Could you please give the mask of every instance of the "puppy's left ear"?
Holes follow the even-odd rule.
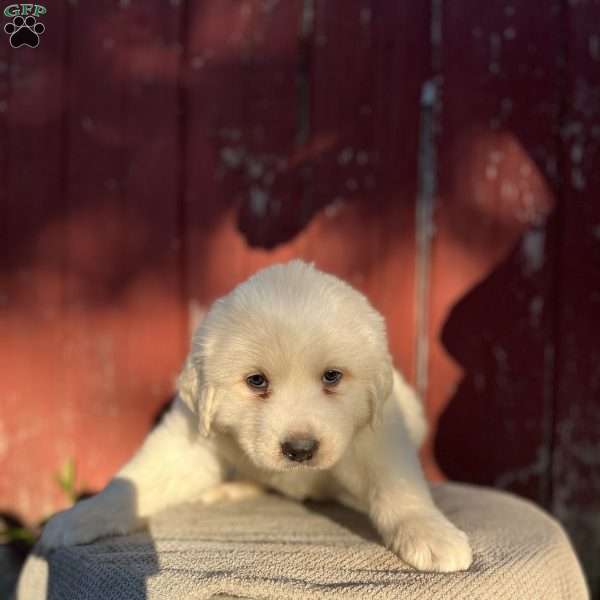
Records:
[[[215,399],[216,393],[214,387],[205,383],[199,372],[199,367],[195,365],[192,359],[188,356],[187,360],[181,373],[178,378],[177,383],[178,394],[181,399],[198,418],[199,430],[204,437],[209,437],[211,425],[215,410]]]
[[[390,358],[385,358],[378,367],[375,374],[373,383],[371,387],[369,400],[370,416],[370,426],[374,429],[381,423],[383,418],[382,411],[384,404],[386,400],[392,392],[393,386],[393,370],[392,363]]]

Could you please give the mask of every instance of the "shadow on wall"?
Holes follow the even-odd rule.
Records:
[[[545,232],[552,224],[552,218],[545,228],[531,230],[523,236],[501,264],[464,295],[452,308],[441,332],[441,339],[445,348],[464,370],[464,375],[439,419],[435,445],[435,457],[443,471],[449,478],[514,490],[549,507],[550,443],[549,431],[552,426],[552,371],[553,367],[552,298],[543,287],[548,274],[542,271],[546,247]]]

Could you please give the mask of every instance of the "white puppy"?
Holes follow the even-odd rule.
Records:
[[[416,453],[426,431],[420,401],[391,363],[383,318],[360,293],[342,281],[298,260],[262,270],[213,305],[194,337],[191,351],[178,381],[178,399],[158,427],[148,437],[140,450],[101,493],[55,516],[44,528],[41,544],[47,548],[84,543],[103,536],[126,533],[141,526],[148,517],[167,506],[184,501],[242,497],[265,485],[295,499],[334,499],[368,514],[388,547],[409,564],[420,570],[451,571],[467,569],[473,560],[468,540],[434,505]],[[225,483],[233,474],[238,483]]]

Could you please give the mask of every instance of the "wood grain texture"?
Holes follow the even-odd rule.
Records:
[[[33,520],[64,504],[53,473],[68,457],[76,457],[81,482],[98,489],[126,459],[148,430],[155,411],[168,399],[192,329],[212,302],[262,266],[301,257],[344,278],[366,293],[387,320],[395,362],[424,388],[432,432],[423,455],[428,474],[493,485],[520,493],[553,510],[568,526],[597,587],[598,526],[598,323],[600,214],[595,196],[600,148],[600,1],[549,1],[544,8],[525,0],[398,2],[383,0],[122,0],[53,3],[44,19],[46,27],[39,49],[13,49],[0,42],[0,440],[0,505]]]
[[[561,130],[562,154],[563,205],[559,217],[560,234],[559,257],[556,284],[558,303],[556,335],[555,422],[552,470],[553,496],[552,511],[565,523],[584,562],[594,595],[600,593],[600,349],[599,343],[600,273],[600,204],[597,199],[600,182],[600,2],[578,3],[569,3],[565,21],[565,48],[566,92]]]
[[[553,290],[554,250],[550,242],[554,222],[549,217],[557,202],[557,137],[560,100],[561,7],[555,2],[542,15],[530,2],[499,2],[443,5],[442,26],[438,204],[435,219],[436,234],[432,259],[432,329],[430,415],[439,425],[435,441],[437,457],[446,476],[511,489],[545,504],[549,502],[548,474],[552,423]]]
[[[0,506],[27,516],[39,516],[53,509],[59,499],[57,486],[48,471],[49,465],[58,464],[73,448],[65,423],[65,407],[66,378],[64,310],[64,268],[67,252],[64,236],[59,232],[58,217],[65,209],[61,175],[64,150],[63,122],[65,90],[64,63],[67,41],[65,7],[58,7],[46,22],[48,30],[44,37],[45,52],[28,49],[12,49],[2,31],[0,74],[2,96],[0,100],[2,175],[0,214],[1,240],[0,265],[0,337],[1,341],[0,388]]]

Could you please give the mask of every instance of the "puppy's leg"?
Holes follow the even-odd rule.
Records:
[[[250,481],[228,481],[220,484],[207,490],[201,494],[199,499],[202,503],[207,505],[225,501],[239,501],[254,498],[266,493],[266,489],[257,483]]]
[[[419,570],[449,572],[468,569],[472,562],[472,553],[466,534],[453,525],[434,504],[417,457],[416,449],[405,431],[396,431],[396,438],[392,441],[380,432],[367,431],[359,435],[359,439],[347,458],[337,469],[339,480],[366,511],[388,547],[407,563]]]
[[[48,548],[86,543],[107,535],[127,533],[141,526],[148,517],[170,505],[199,498],[203,492],[221,482],[224,476],[224,468],[207,441],[199,437],[194,430],[191,414],[183,404],[178,401],[155,430],[151,432],[138,452],[123,468],[102,492],[93,497],[78,503],[70,509],[55,515],[44,528],[40,544]]]

